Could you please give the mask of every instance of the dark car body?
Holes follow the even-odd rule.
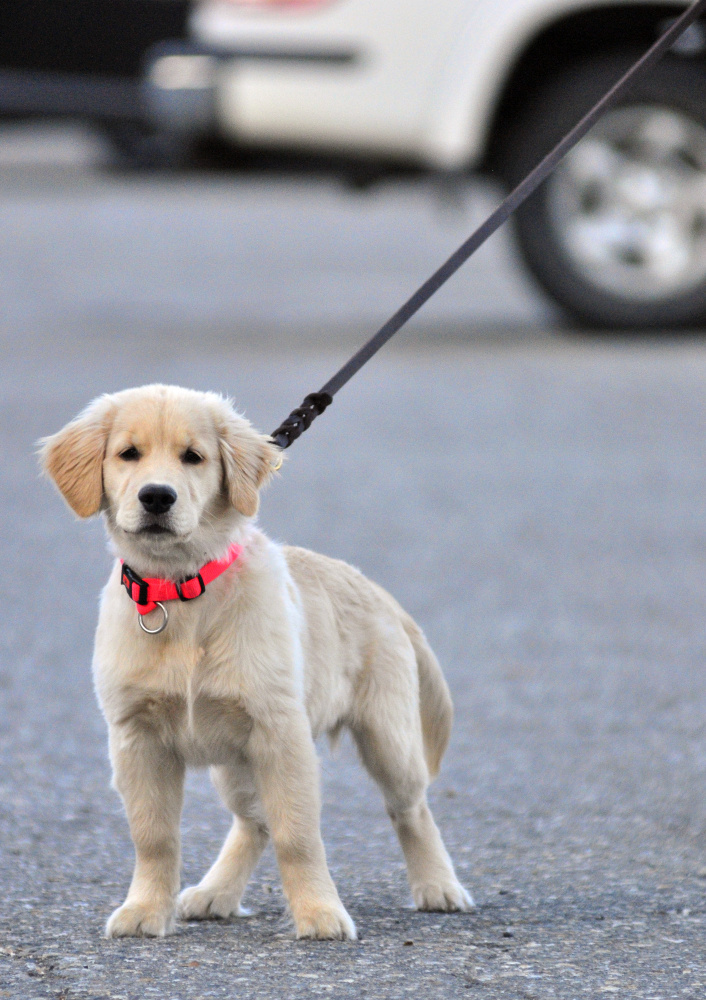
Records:
[[[0,116],[69,116],[110,121],[140,121],[143,116],[143,77],[145,54],[157,43],[186,37],[190,3],[186,0],[1,0],[0,5]]]

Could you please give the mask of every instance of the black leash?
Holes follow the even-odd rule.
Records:
[[[296,408],[270,436],[283,449],[288,448],[332,402],[334,396],[360,369],[436,292],[545,180],[563,158],[584,136],[607,109],[621,97],[638,76],[653,66],[706,7],[706,0],[696,0],[668,29],[655,43],[507,197],[501,204],[481,225],[344,366],[317,392],[307,395],[300,407]]]

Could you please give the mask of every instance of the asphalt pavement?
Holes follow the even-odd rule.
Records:
[[[0,165],[1,510],[0,559],[5,610],[0,644],[0,997],[114,1000],[295,997],[450,998],[700,1000],[706,992],[706,464],[706,345],[701,337],[609,339],[564,332],[515,264],[507,236],[486,248],[440,304],[370,364],[291,450],[281,476],[265,495],[260,523],[272,536],[349,560],[390,590],[422,624],[444,667],[456,704],[455,734],[430,802],[460,876],[479,904],[472,914],[420,914],[411,909],[402,856],[376,790],[346,740],[333,758],[322,744],[323,831],[332,873],[360,933],[358,943],[295,942],[271,850],[256,871],[247,899],[253,915],[224,922],[184,924],[167,940],[104,940],[104,920],[125,896],[133,859],[127,824],[109,781],[105,728],[92,695],[90,660],[98,594],[110,566],[99,522],[77,523],[37,471],[32,446],[100,392],[157,380],[231,393],[257,426],[270,431],[306,393],[318,387],[438,258],[492,193],[470,187],[456,212],[423,186],[381,189],[368,202],[331,186],[215,177],[129,178],[61,164],[29,169]],[[204,773],[189,777],[183,825],[183,885],[197,881],[215,856],[229,823]]]

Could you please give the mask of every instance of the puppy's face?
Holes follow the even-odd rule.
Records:
[[[279,452],[268,438],[258,433],[219,396],[168,386],[149,386],[99,398],[60,432],[42,442],[42,464],[74,511],[85,518],[102,510],[119,553],[134,561],[135,553],[160,560],[176,553],[189,560],[192,555],[199,562],[220,552],[240,522],[255,515],[258,505],[258,492],[273,470]]]
[[[116,411],[107,440],[102,472],[105,507],[111,527],[128,535],[143,536],[150,546],[165,546],[173,539],[189,539],[198,528],[209,508],[227,506],[227,493],[220,488],[225,481],[218,434],[209,408],[183,399],[176,401],[153,392],[140,396]],[[209,509],[211,516],[220,512]]]

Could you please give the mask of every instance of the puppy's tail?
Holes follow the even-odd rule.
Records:
[[[405,615],[403,625],[415,651],[418,669],[421,723],[425,756],[430,775],[433,779],[438,774],[443,756],[449,741],[453,718],[453,706],[448,687],[439,664],[422,631],[411,617]]]

